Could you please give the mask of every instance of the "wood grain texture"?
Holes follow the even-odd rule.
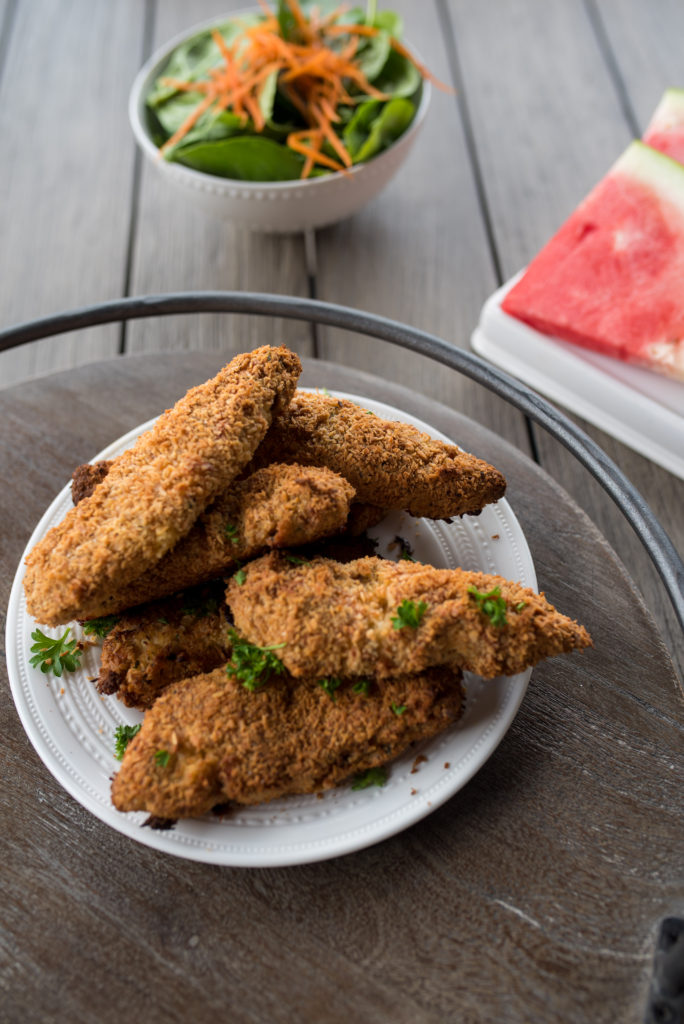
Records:
[[[252,234],[218,218],[196,204],[192,191],[169,183],[146,159],[143,167],[131,282],[131,294],[146,294],[190,290],[239,290],[300,295],[309,295],[302,235],[275,236]],[[208,349],[233,354],[262,344],[283,342],[302,354],[311,352],[311,329],[293,322],[241,317],[231,318],[228,330],[226,317],[208,316],[175,319],[171,321],[147,321],[129,325],[126,350],[130,352]],[[190,8],[185,0],[165,0],[158,5],[154,34],[154,49],[164,45],[168,39],[200,22],[246,6],[243,0],[197,0]]]
[[[385,191],[352,219],[316,233],[317,297],[375,312],[433,333],[460,347],[467,347],[483,301],[497,284],[456,98],[434,89],[428,118],[407,161]],[[432,366],[413,354],[399,351],[382,342],[354,337],[337,329],[321,328],[321,355],[411,386],[469,414],[497,430],[526,451],[527,437],[522,417],[480,387],[445,369],[436,375]],[[405,18],[404,40],[414,46],[433,73],[446,83],[452,82],[436,3],[417,4],[402,0],[393,6]]]
[[[664,914],[684,911],[681,859],[684,699],[654,624],[614,555],[587,519],[546,475],[497,436],[412,391],[329,365],[308,364],[304,382],[355,391],[408,409],[497,463],[509,477],[510,499],[530,542],[541,585],[558,605],[590,627],[595,649],[537,667],[519,714],[497,751],[466,788],[418,825],[376,847],[330,862],[277,870],[222,869],[164,856],[130,841],[92,818],[54,782],[31,748],[12,706],[2,669],[0,855],[4,897],[0,933],[0,980],[3,1022],[119,1022],[122,1006],[144,1007],[146,1021],[206,1023],[225,1018],[251,1024],[340,1024],[350,1020],[474,1024],[543,1022],[547,1024],[641,1024],[657,924]],[[184,389],[216,372],[221,360],[215,353],[171,354],[162,363],[150,356],[130,357],[15,387],[0,395],[0,472],[7,485],[0,495],[0,515],[5,526],[0,554],[0,604],[4,609],[15,567],[34,523],[77,463],[174,400]]]
[[[499,0],[475,7],[460,0],[450,0],[456,48],[463,67],[467,102],[472,112],[477,154],[482,167],[495,241],[504,279],[525,265],[617,158],[632,136],[602,35],[582,2],[535,2],[512,4]],[[684,676],[684,640],[659,579],[623,518],[572,456],[540,430],[535,431],[541,463],[581,504],[619,552],[661,624],[680,672]],[[620,5],[602,4],[600,16],[606,17],[608,40],[618,66],[629,68],[629,102],[643,114],[639,74],[644,76],[644,94],[660,93],[671,80],[673,58],[660,64],[660,50],[666,37],[673,52],[681,35],[681,6],[664,3],[658,7],[658,27],[647,28],[649,13],[625,2]],[[649,501],[679,550],[684,552],[684,526],[681,515],[684,484],[594,427],[576,420],[608,453]],[[637,66],[633,60],[637,48],[642,53]]]
[[[659,0],[656,6],[643,3],[639,0],[586,0],[598,13],[600,28],[605,33],[611,56],[615,62],[621,79],[624,84],[630,108],[634,112],[640,132],[644,131],[664,89],[670,86],[681,87],[684,80],[682,68],[682,40],[684,36],[684,6],[677,0]]]
[[[123,285],[131,195],[134,148],[126,117],[126,89],[140,61],[144,4],[131,0],[110,4],[76,0],[65,5],[48,0],[18,3],[0,84],[0,130],[3,142],[0,152],[0,321],[3,326],[73,307],[119,296]],[[0,387],[21,378],[116,353],[120,328],[114,324],[107,329],[36,343],[0,356]]]

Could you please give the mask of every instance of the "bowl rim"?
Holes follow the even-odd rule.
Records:
[[[223,182],[226,188],[237,188],[256,192],[329,187],[334,182],[348,182],[365,169],[376,166],[402,143],[408,143],[419,129],[426,116],[432,93],[430,80],[424,77],[420,102],[410,125],[391,145],[369,161],[352,166],[345,173],[337,172],[317,178],[256,181],[225,177],[201,171],[179,164],[165,161],[149,136],[144,121],[145,96],[147,89],[163,64],[177,47],[187,39],[225,21],[235,20],[247,14],[259,13],[259,8],[248,7],[223,15],[219,14],[196,24],[178,33],[155,50],[145,62],[136,75],[130,90],[128,104],[128,117],[136,141],[146,156],[162,170],[170,171],[179,178],[197,184],[204,183],[215,188]],[[420,54],[411,46],[411,52],[420,60]]]

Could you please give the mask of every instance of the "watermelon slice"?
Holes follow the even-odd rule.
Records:
[[[501,305],[504,311],[545,333],[684,381],[684,166],[636,140],[535,258],[517,284],[508,292]]]
[[[664,94],[651,119],[643,139],[645,143],[678,161],[684,164],[684,89],[669,88]]]

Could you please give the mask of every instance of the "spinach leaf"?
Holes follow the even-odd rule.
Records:
[[[373,22],[374,26],[383,30],[396,39],[400,39],[403,34],[403,20],[400,14],[388,10],[379,12],[376,15]]]
[[[210,30],[204,30],[178,46],[172,53],[167,63],[162,69],[153,87],[146,97],[146,104],[154,109],[175,94],[175,86],[162,84],[162,79],[169,77],[181,80],[194,80],[202,77],[213,67],[219,64],[222,60],[220,52],[213,39]],[[239,18],[235,18],[215,26],[229,46],[247,26],[255,24],[262,19],[262,14],[248,14]]]
[[[282,38],[288,41],[298,41],[299,34],[296,20],[286,0],[278,0],[277,11],[278,22]]]
[[[259,106],[264,117],[268,121],[272,118],[273,114],[278,78],[278,72],[276,69],[266,78],[261,88],[259,95]]]
[[[176,149],[172,155],[174,161],[202,172],[227,178],[252,181],[270,181],[293,180],[300,177],[304,163],[304,157],[265,137],[243,135],[212,142],[199,142]]]
[[[378,77],[387,63],[391,51],[390,36],[381,29],[376,36],[368,38],[362,47],[358,50],[355,58],[357,66],[371,83]]]
[[[422,76],[413,63],[405,57],[392,49],[387,60],[380,74],[373,82],[374,87],[394,97],[416,98],[422,84]]]
[[[381,111],[372,124],[366,141],[360,148],[354,158],[354,163],[360,163],[368,160],[379,153],[390,145],[408,128],[415,114],[415,106],[410,100],[402,98],[395,98],[385,103]]]
[[[370,100],[359,105],[343,133],[343,141],[353,161],[357,161],[355,157],[367,139],[373,123],[377,117],[384,101],[376,100]]]

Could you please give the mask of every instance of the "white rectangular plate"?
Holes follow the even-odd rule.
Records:
[[[472,347],[480,355],[684,480],[684,384],[545,335],[505,313],[501,308],[502,299],[521,275],[517,275],[489,297],[482,310],[479,323],[471,338]]]

